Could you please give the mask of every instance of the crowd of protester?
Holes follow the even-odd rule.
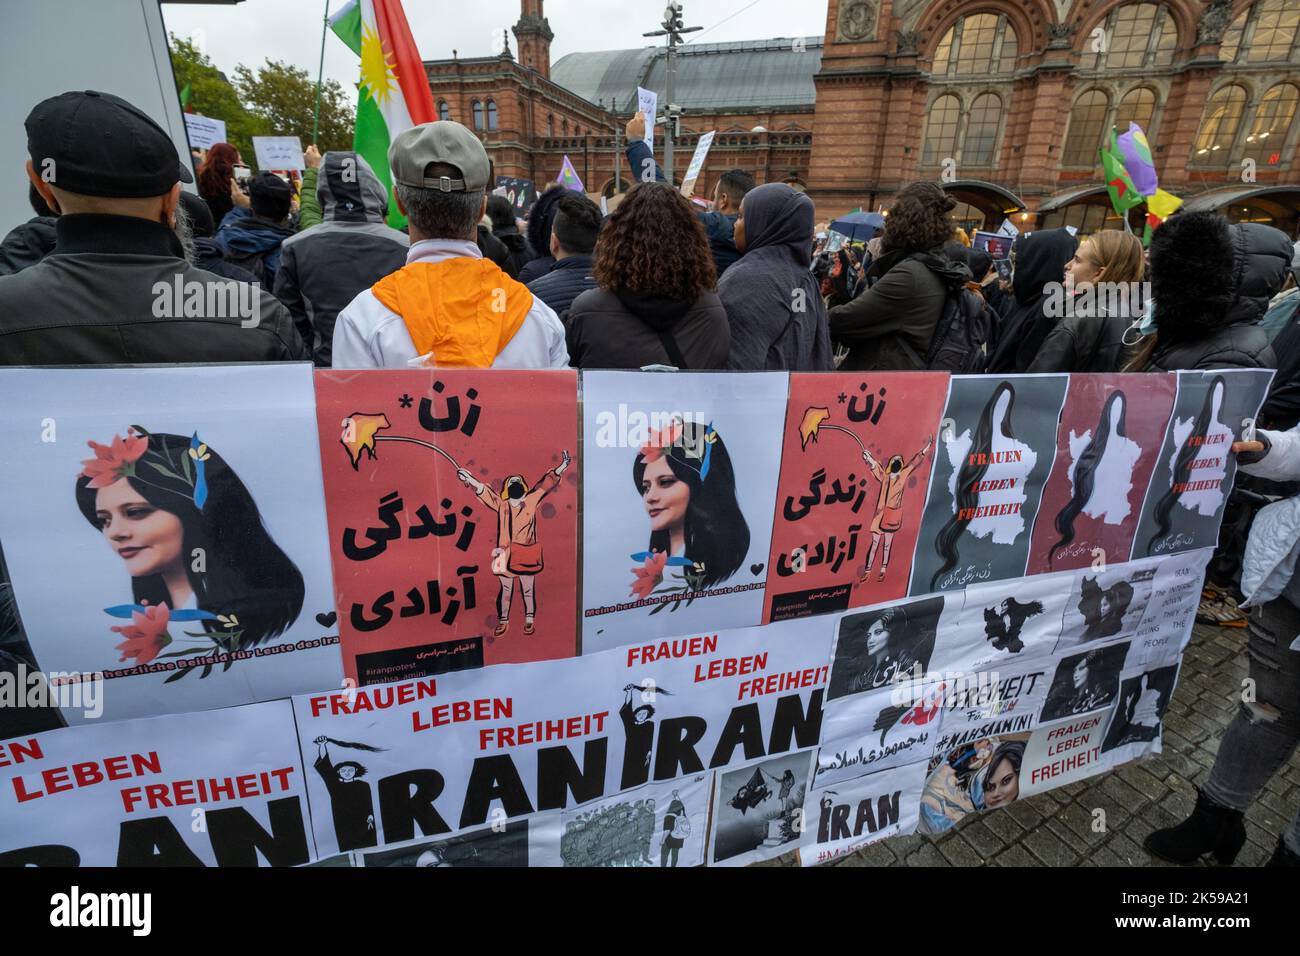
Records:
[[[1135,372],[1238,368],[1277,368],[1255,440],[1235,446],[1245,473],[1267,482],[1281,508],[1260,517],[1240,506],[1227,522],[1220,551],[1237,557],[1224,591],[1255,593],[1248,633],[1258,696],[1233,723],[1191,820],[1147,839],[1151,852],[1186,863],[1208,852],[1230,861],[1243,840],[1241,814],[1300,741],[1300,658],[1278,637],[1300,631],[1300,578],[1295,575],[1300,508],[1300,246],[1278,229],[1206,212],[1177,213],[1156,230],[1147,250],[1129,230],[1035,230],[1014,240],[1009,277],[952,222],[954,202],[937,182],[913,182],[894,195],[882,232],[863,247],[830,248],[816,233],[814,202],[796,181],[756,185],[749,173],[732,168],[719,177],[707,212],[688,200],[655,163],[640,113],[628,124],[627,156],[636,181],[606,216],[589,197],[556,184],[541,194],[521,221],[509,199],[492,193],[493,167],[477,135],[455,122],[428,123],[397,134],[389,151],[393,196],[360,154],[307,148],[300,191],[271,171],[250,175],[235,147],[215,144],[192,177],[165,132],[142,111],[109,93],[71,92],[38,103],[26,121],[31,218],[0,243],[0,365],[78,365],[312,360],[319,367],[645,368],[820,371]],[[1275,862],[1297,862],[1300,816],[1279,844]],[[1140,300],[1091,294],[1104,286],[1149,288]],[[228,294],[190,296],[182,290],[221,283]],[[177,289],[177,301],[160,308],[160,289]]]

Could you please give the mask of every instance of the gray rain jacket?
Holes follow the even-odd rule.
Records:
[[[287,306],[304,341],[311,347],[315,366],[330,367],[334,324],[338,313],[362,291],[406,264],[409,236],[384,224],[389,199],[383,185],[359,153],[333,150],[324,155],[316,187],[324,221],[284,240],[273,295]]]

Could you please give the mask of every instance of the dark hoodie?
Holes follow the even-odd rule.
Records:
[[[1018,238],[1014,246],[1015,265],[1012,281],[1013,301],[1001,319],[997,342],[992,353],[988,373],[1024,372],[1029,367],[1058,319],[1045,314],[1044,305],[1049,294],[1048,283],[1064,283],[1064,267],[1073,257],[1078,245],[1077,238],[1064,228],[1031,232]]]
[[[282,243],[294,234],[287,222],[275,222],[257,215],[249,209],[235,208],[225,215],[214,238],[227,260],[258,275],[263,288],[272,291],[280,261]]]
[[[1290,250],[1284,251],[1284,236],[1267,227],[1230,226],[1225,218],[1209,211],[1174,215],[1155,231],[1150,247],[1152,296],[1157,329],[1155,346],[1142,371],[1202,370],[1228,368],[1275,368],[1276,358],[1265,331],[1258,324],[1268,299],[1267,288],[1281,286]]]
[[[707,292],[694,302],[689,302],[596,288],[583,293],[574,300],[566,320],[566,337],[571,365],[579,368],[636,369],[655,363],[693,370],[725,368],[730,344],[730,335],[726,312],[716,292]]]
[[[751,189],[741,202],[746,251],[718,281],[718,294],[727,312],[731,342],[727,368],[737,370],[828,371],[831,367],[831,349],[825,308],[818,283],[810,271],[815,209],[810,198],[778,182]]]
[[[384,224],[388,201],[387,191],[363,157],[351,151],[329,151],[323,158],[316,186],[323,221],[284,241],[273,294],[288,307],[303,338],[311,347],[314,364],[328,368],[331,363],[333,330],[337,315],[356,295],[405,265],[409,242],[407,235]]]

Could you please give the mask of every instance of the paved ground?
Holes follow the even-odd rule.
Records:
[[[1152,830],[1178,822],[1188,815],[1195,802],[1194,784],[1206,778],[1220,739],[1236,709],[1246,669],[1245,630],[1197,625],[1186,653],[1182,673],[1164,723],[1164,754],[1125,765],[1120,769],[1014,803],[1006,809],[972,815],[940,838],[913,836],[883,840],[831,866],[974,866],[978,865],[1123,866],[1169,865],[1148,856],[1141,841]],[[1246,816],[1247,841],[1235,865],[1258,866],[1271,856],[1279,834],[1300,806],[1300,751],[1282,772],[1276,775]],[[1106,810],[1107,832],[1092,833],[1093,808]],[[795,865],[792,854],[765,865]]]

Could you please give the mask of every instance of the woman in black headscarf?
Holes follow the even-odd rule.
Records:
[[[1063,302],[1065,266],[1073,257],[1078,244],[1076,237],[1064,228],[1037,231],[1022,236],[1015,241],[1011,305],[1002,316],[998,337],[988,368],[989,373],[1025,372],[1060,317],[1048,315],[1045,307],[1052,291],[1047,287],[1054,282],[1059,287],[1058,302]]]
[[[726,311],[732,334],[727,368],[739,370],[774,370],[823,371],[831,369],[831,350],[827,316],[819,285],[810,270],[814,225],[814,203],[805,195],[782,183],[769,183],[749,191],[742,200],[740,217],[735,224],[735,243],[743,254],[720,278],[717,289]]]

